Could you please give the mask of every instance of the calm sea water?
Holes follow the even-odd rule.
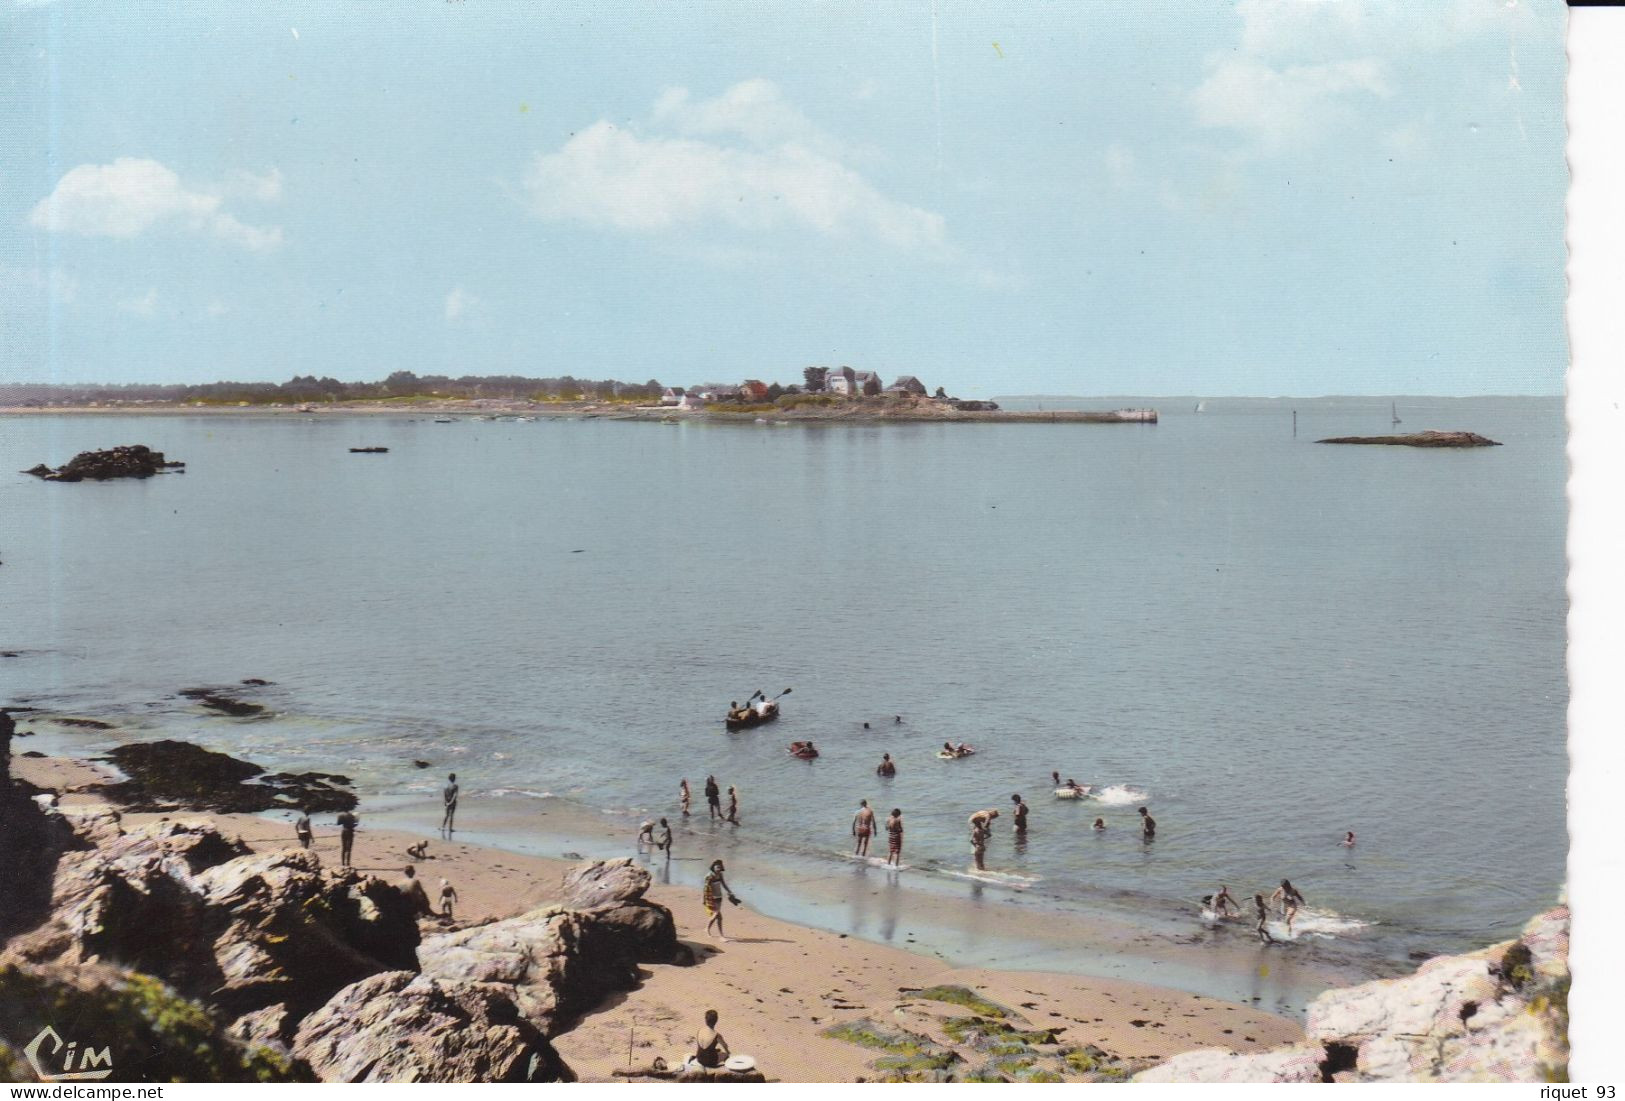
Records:
[[[707,772],[740,789],[749,840],[804,863],[837,859],[858,797],[906,810],[911,875],[948,882],[968,864],[965,816],[1022,792],[1032,807],[1031,837],[1020,850],[998,830],[987,863],[1033,900],[1183,910],[1220,880],[1249,893],[1289,876],[1315,905],[1356,923],[1337,939],[1394,961],[1416,946],[1456,950],[1510,934],[1559,891],[1565,858],[1564,429],[1560,399],[1407,399],[1404,429],[1469,428],[1506,445],[1466,452],[1315,446],[1317,436],[1388,432],[1387,401],[1210,401],[1202,415],[1163,399],[1160,426],[668,425],[589,420],[465,421],[327,417],[31,417],[0,420],[0,471],[65,461],[79,450],[142,441],[188,463],[188,473],[140,482],[64,485],[0,474],[0,648],[0,701],[115,718],[126,727],[115,740],[181,735],[271,766],[344,770],[376,796],[428,791],[449,764],[472,797],[550,795],[629,816],[671,810],[680,776],[699,789]],[[175,691],[250,676],[277,682],[257,695],[278,717],[244,722],[200,713]],[[779,724],[729,736],[718,721],[728,700],[794,686]],[[1050,796],[1049,771],[1113,790],[1109,801],[1060,802]],[[1149,847],[1133,833],[1136,798],[1147,799],[1161,830]],[[825,754],[811,765],[789,759],[785,744],[810,737]],[[938,761],[944,739],[977,745],[974,759]],[[873,775],[883,750],[898,760],[894,781]]]

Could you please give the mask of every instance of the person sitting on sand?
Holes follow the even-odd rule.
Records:
[[[1027,820],[1029,809],[1018,792],[1010,797],[1014,804],[1013,817],[1013,829],[1018,834],[1025,834],[1027,827]]]
[[[1292,933],[1292,920],[1305,901],[1302,895],[1287,879],[1283,879],[1270,898],[1271,903],[1280,905],[1288,935]]]
[[[439,882],[440,915],[443,921],[450,922],[454,920],[453,916],[454,906],[458,897],[455,889],[446,878],[442,877]]]
[[[313,830],[308,810],[301,809],[295,824],[295,833],[302,849],[310,849],[313,842]]]
[[[1356,836],[1353,830],[1347,832],[1345,837],[1341,843],[1345,847],[1353,847],[1356,843]]]
[[[708,917],[706,928],[708,934],[715,925],[718,938],[726,944],[727,939],[724,933],[722,915],[722,900],[724,896],[735,905],[739,905],[739,900],[732,892],[724,877],[724,863],[719,859],[713,861],[702,886],[702,902]]]
[[[644,820],[640,825],[636,840],[636,845],[639,850],[653,846],[654,842],[653,832],[656,824],[651,820]]]
[[[672,838],[672,831],[666,818],[660,818],[659,823],[659,831],[654,838],[655,847],[665,853],[669,859],[671,854]]]
[[[704,790],[711,819],[722,818],[720,806],[720,789],[714,775],[708,775]]]
[[[728,789],[728,808],[726,817],[728,822],[735,825],[739,824],[738,818],[739,806],[738,795],[735,787],[730,785]]]
[[[1214,912],[1221,918],[1228,916],[1228,910],[1235,910],[1239,917],[1240,909],[1229,892],[1226,885],[1222,884],[1219,890],[1211,899],[1211,905]]]
[[[432,914],[432,910],[429,898],[421,881],[416,878],[415,869],[412,865],[407,865],[403,870],[404,879],[400,886],[416,914]]]
[[[680,798],[680,807],[682,816],[686,817],[690,816],[691,793],[687,779],[683,778],[680,782],[679,794]]]
[[[1156,821],[1150,814],[1147,806],[1140,806],[1138,810],[1142,825],[1142,836],[1145,841],[1154,840],[1156,829]]]
[[[870,841],[875,825],[875,817],[866,800],[860,800],[860,806],[851,823],[851,832],[856,839],[854,855],[867,856]]]
[[[407,847],[406,852],[410,859],[417,861],[421,861],[427,859],[427,851],[429,844],[426,840],[424,840]]]
[[[889,753],[883,753],[883,758],[876,770],[878,776],[889,777],[895,776],[896,771],[896,767]]]
[[[719,1018],[718,1011],[709,1008],[704,1015],[705,1026],[695,1038],[696,1048],[693,1060],[700,1066],[709,1069],[717,1069],[723,1067],[731,1053],[726,1041],[716,1028]]]
[[[900,865],[901,854],[904,834],[904,828],[902,814],[899,808],[893,808],[885,825],[888,833],[888,841],[889,845],[887,863],[895,866]]]
[[[1274,939],[1267,930],[1268,911],[1264,897],[1261,893],[1255,893],[1253,900],[1256,908],[1257,918],[1255,930],[1264,944],[1274,943]]]
[[[1104,831],[1107,827],[1103,818],[1097,817],[1091,828],[1096,831]]]

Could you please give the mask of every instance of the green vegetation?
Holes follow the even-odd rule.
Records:
[[[1001,1020],[973,1016],[949,1018],[943,1022],[944,1031],[957,1042],[964,1042],[967,1036],[977,1032],[988,1039],[999,1043],[1025,1045],[1054,1044],[1058,1041],[1053,1030],[1022,1031]]]
[[[839,404],[842,399],[838,396],[820,393],[803,393],[801,394],[787,394],[778,398],[775,403],[779,408],[787,410],[805,406],[814,406],[821,407]]]
[[[951,1051],[943,1050],[908,1056],[886,1056],[875,1060],[874,1067],[879,1073],[878,1082],[936,1082],[953,1080],[949,1070],[959,1061],[958,1055]]]
[[[935,1050],[936,1046],[927,1037],[899,1030],[885,1029],[867,1018],[854,1021],[839,1023],[825,1030],[823,1035],[870,1048],[886,1051],[896,1055],[912,1057]]]
[[[742,403],[721,402],[705,405],[705,412],[719,414],[738,415],[780,411],[781,407],[773,403]]]
[[[982,997],[967,987],[955,985],[938,985],[919,991],[916,996],[922,999],[938,1001],[961,1006],[982,1017],[1005,1018],[1013,1015],[1011,1011]]]

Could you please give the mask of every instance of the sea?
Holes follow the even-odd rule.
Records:
[[[1002,894],[1039,911],[1100,913],[1176,939],[1203,929],[1201,897],[1224,883],[1242,900],[1289,877],[1310,903],[1289,950],[1359,975],[1393,974],[1423,953],[1465,951],[1510,936],[1561,893],[1565,863],[1565,423],[1561,398],[1049,398],[1001,399],[1011,409],[1157,407],[1153,424],[733,423],[367,415],[27,415],[0,419],[0,471],[64,463],[78,451],[143,442],[187,467],[146,481],[64,484],[0,474],[0,705],[34,708],[41,741],[92,753],[120,742],[178,736],[279,770],[344,772],[375,813],[434,799],[446,771],[459,773],[465,807],[502,805],[512,826],[492,842],[542,852],[630,853],[638,821],[675,813],[678,780],[688,778],[701,816],[706,775],[739,790],[741,825],[682,824],[684,850],[776,873],[764,907],[837,928],[852,911],[816,904],[850,880],[850,823],[859,799],[905,813],[907,870],[887,880],[894,895],[973,905]],[[1462,450],[1318,445],[1318,438],[1432,429],[1474,430],[1503,446]],[[937,946],[956,962],[1022,963],[1019,945],[963,932]],[[226,686],[269,709],[255,720],[212,714],[177,693],[192,686]],[[777,723],[728,734],[723,712],[757,690],[783,698]],[[967,815],[1002,807],[983,873],[971,867]],[[549,805],[601,824],[600,838],[573,839],[527,814]],[[1006,829],[1014,793],[1032,808],[1024,843]],[[1052,771],[1090,787],[1086,799],[1056,799]],[[110,732],[52,726],[50,715],[104,719]],[[786,753],[791,741],[813,740],[821,756],[807,763]],[[973,757],[940,760],[943,742],[975,746]],[[1138,835],[1139,806],[1159,823],[1153,843]],[[898,764],[894,779],[876,777],[882,752]]]

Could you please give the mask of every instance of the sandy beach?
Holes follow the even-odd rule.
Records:
[[[942,985],[965,987],[1013,1012],[1020,1028],[1056,1031],[1062,1045],[1097,1047],[1130,1070],[1175,1053],[1206,1046],[1251,1052],[1302,1038],[1296,1022],[1250,1007],[1139,982],[1064,974],[954,967],[930,956],[779,920],[752,909],[748,881],[730,881],[745,903],[726,910],[726,943],[708,937],[697,889],[656,883],[647,897],[673,910],[680,936],[697,958],[693,966],[649,965],[639,985],[552,1038],[556,1049],[584,1080],[606,1080],[619,1068],[679,1057],[689,1049],[704,1009],[715,1008],[733,1051],[753,1055],[771,1081],[852,1081],[876,1076],[872,1063],[882,1053],[824,1034],[833,1025],[867,1019],[926,1035],[950,1048],[957,1043],[942,1027],[963,1008],[916,996],[919,990]],[[367,827],[364,813],[353,861],[362,872],[398,880],[409,845],[429,838],[429,859],[417,862],[418,873],[435,895],[441,877],[453,883],[460,897],[455,922],[460,926],[506,917],[548,903],[571,862],[435,838],[432,820],[423,834]],[[63,757],[18,757],[13,760],[16,775],[40,787],[61,792],[66,813],[83,812],[99,804],[79,790],[106,777],[97,766]],[[296,845],[290,825],[273,818],[178,812],[168,818],[206,818],[258,851]],[[333,826],[318,823],[317,850],[329,865],[337,862],[337,835]],[[125,820],[135,825],[166,816],[128,813]],[[1008,921],[1042,920],[1013,913]]]

